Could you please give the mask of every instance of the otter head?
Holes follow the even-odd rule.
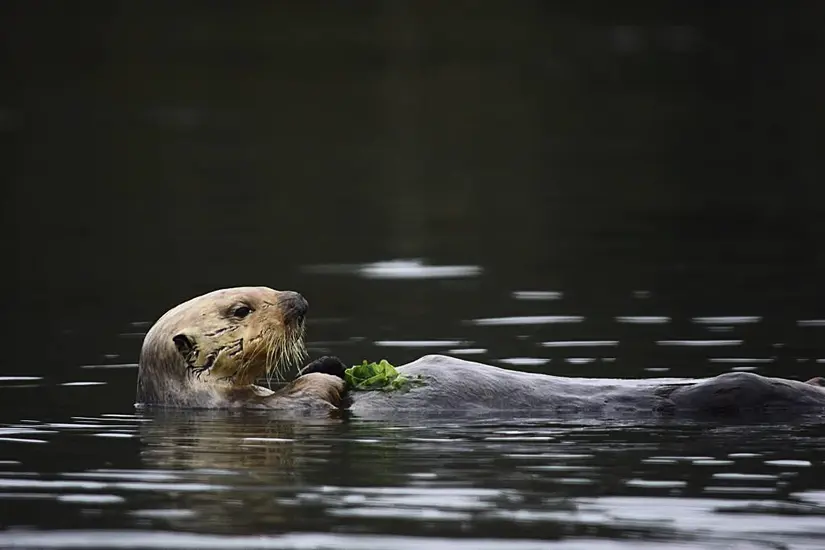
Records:
[[[230,389],[250,387],[258,377],[278,376],[292,363],[297,363],[306,355],[303,339],[307,302],[300,294],[288,291],[278,291],[265,287],[241,287],[219,290],[194,298],[171,309],[158,320],[146,335],[142,348],[139,363],[137,398],[139,403],[159,403],[183,406],[212,406]]]

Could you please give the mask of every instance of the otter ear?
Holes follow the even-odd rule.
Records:
[[[173,341],[178,351],[188,363],[195,349],[194,341],[188,336],[182,333],[173,336]]]

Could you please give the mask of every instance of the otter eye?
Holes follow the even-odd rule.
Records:
[[[239,318],[243,318],[249,315],[252,311],[251,307],[244,305],[239,305],[232,311],[232,315]]]

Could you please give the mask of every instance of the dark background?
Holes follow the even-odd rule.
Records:
[[[818,2],[576,2],[127,2],[7,1],[0,5],[3,76],[0,97],[7,272],[5,368],[7,373],[66,377],[82,363],[136,362],[141,332],[167,308],[194,295],[219,287],[258,284],[301,291],[311,303],[310,340],[315,351],[337,353],[350,362],[387,355],[397,364],[434,349],[373,347],[373,340],[458,339],[489,351],[473,358],[491,362],[510,356],[552,357],[548,372],[649,376],[643,368],[665,365],[676,375],[710,375],[732,366],[707,362],[712,354],[777,359],[761,371],[799,377],[819,372],[815,359],[825,356],[817,327],[799,327],[798,320],[822,318],[823,150],[825,79],[825,4]],[[466,278],[379,280],[313,270],[313,266],[384,261],[417,257],[432,265],[476,265],[481,275]],[[620,339],[617,363],[574,366],[564,358],[594,352],[538,348],[541,340]],[[548,314],[584,315],[581,324],[481,327],[466,322],[474,318]],[[741,348],[662,349],[656,338],[745,338]],[[721,335],[689,321],[695,315],[757,315],[763,319],[754,325],[717,328]],[[642,328],[614,323],[616,315],[665,315],[672,324]],[[512,299],[518,290],[561,291],[562,300],[527,302]]]

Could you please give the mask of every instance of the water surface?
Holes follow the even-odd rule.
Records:
[[[777,425],[718,425],[651,421],[563,421],[538,417],[497,417],[378,422],[331,420],[283,421],[267,415],[215,412],[139,414],[114,414],[68,417],[49,422],[26,419],[6,423],[3,429],[0,496],[7,503],[0,543],[48,547],[197,547],[326,548],[407,548],[422,544],[447,548],[459,542],[469,547],[544,547],[539,541],[566,541],[565,548],[622,548],[641,544],[661,548],[818,548],[825,542],[824,426],[816,420]]]
[[[300,291],[309,301],[308,342],[312,356],[334,353],[349,363],[387,358],[397,366],[427,353],[443,353],[513,369],[588,377],[700,377],[741,370],[802,380],[822,375],[825,364],[824,219],[822,147],[825,50],[819,4],[640,3],[582,2],[567,8],[547,2],[500,3],[366,2],[358,5],[108,2],[82,11],[56,4],[8,1],[0,14],[4,84],[0,89],[4,231],[3,358],[0,376],[0,547],[73,548],[318,548],[811,549],[825,547],[825,430],[821,417],[742,425],[540,417],[485,417],[287,420],[264,414],[136,412],[132,404],[141,338],[160,313],[185,299],[219,287],[261,284]]]

